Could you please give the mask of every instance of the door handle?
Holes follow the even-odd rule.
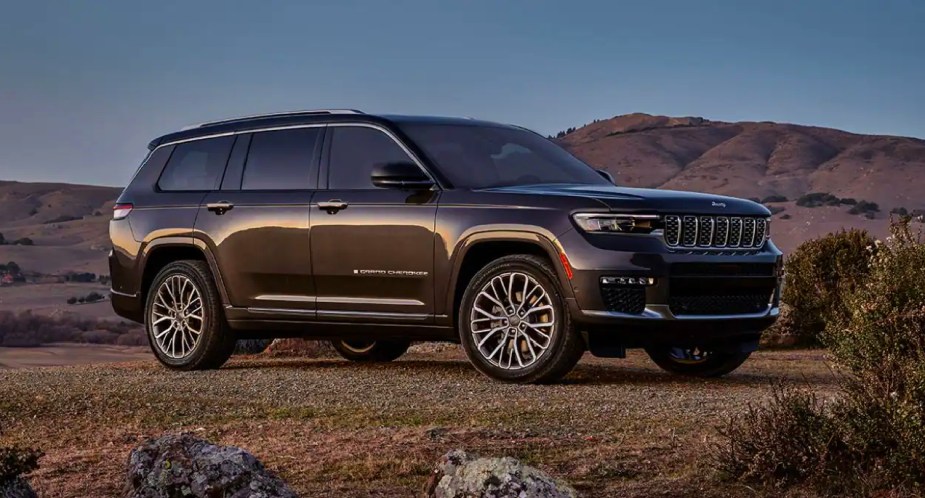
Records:
[[[348,207],[348,203],[338,199],[332,199],[334,200],[318,202],[318,207],[323,210],[324,210],[330,214],[334,214],[343,209],[345,209]]]
[[[230,202],[226,201],[221,201],[213,203],[207,203],[206,207],[209,211],[213,212],[218,215],[222,215],[229,210],[233,209],[234,205]]]

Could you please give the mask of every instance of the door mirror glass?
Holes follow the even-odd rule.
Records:
[[[611,175],[608,171],[601,169],[597,169],[599,170],[596,170],[599,174],[613,184],[616,185],[616,183],[615,179],[612,174]]]
[[[374,166],[371,176],[371,181],[376,187],[385,188],[410,189],[426,189],[433,186],[433,182],[416,164],[409,162],[390,162],[388,163],[381,163]]]

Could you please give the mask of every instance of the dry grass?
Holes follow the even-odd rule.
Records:
[[[34,446],[47,453],[31,480],[41,496],[115,496],[122,490],[127,453],[144,438],[168,431],[191,431],[221,443],[239,445],[251,451],[306,496],[411,497],[424,483],[434,461],[450,448],[462,448],[486,455],[512,455],[568,480],[586,496],[755,496],[753,491],[719,482],[706,457],[707,449],[717,437],[715,427],[751,402],[767,399],[777,382],[811,387],[824,397],[833,392],[833,377],[818,351],[758,353],[738,372],[722,380],[685,380],[662,373],[639,353],[624,361],[586,358],[564,383],[550,386],[520,386],[495,383],[477,374],[455,350],[409,354],[405,359],[388,365],[359,365],[337,360],[239,358],[220,371],[183,373],[165,371],[151,361],[116,365],[1,371],[0,445]]]

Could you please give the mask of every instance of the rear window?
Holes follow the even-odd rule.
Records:
[[[317,175],[312,175],[315,147],[323,128],[314,127],[253,133],[242,179],[241,190],[289,190],[312,189],[316,185]]]
[[[176,146],[158,182],[158,187],[164,191],[207,191],[217,188],[225,167],[234,140],[233,136],[190,141]]]

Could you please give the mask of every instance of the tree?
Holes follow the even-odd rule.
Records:
[[[21,269],[18,264],[12,261],[11,261],[7,263],[6,268],[8,272],[15,275],[16,274],[20,273]]]

